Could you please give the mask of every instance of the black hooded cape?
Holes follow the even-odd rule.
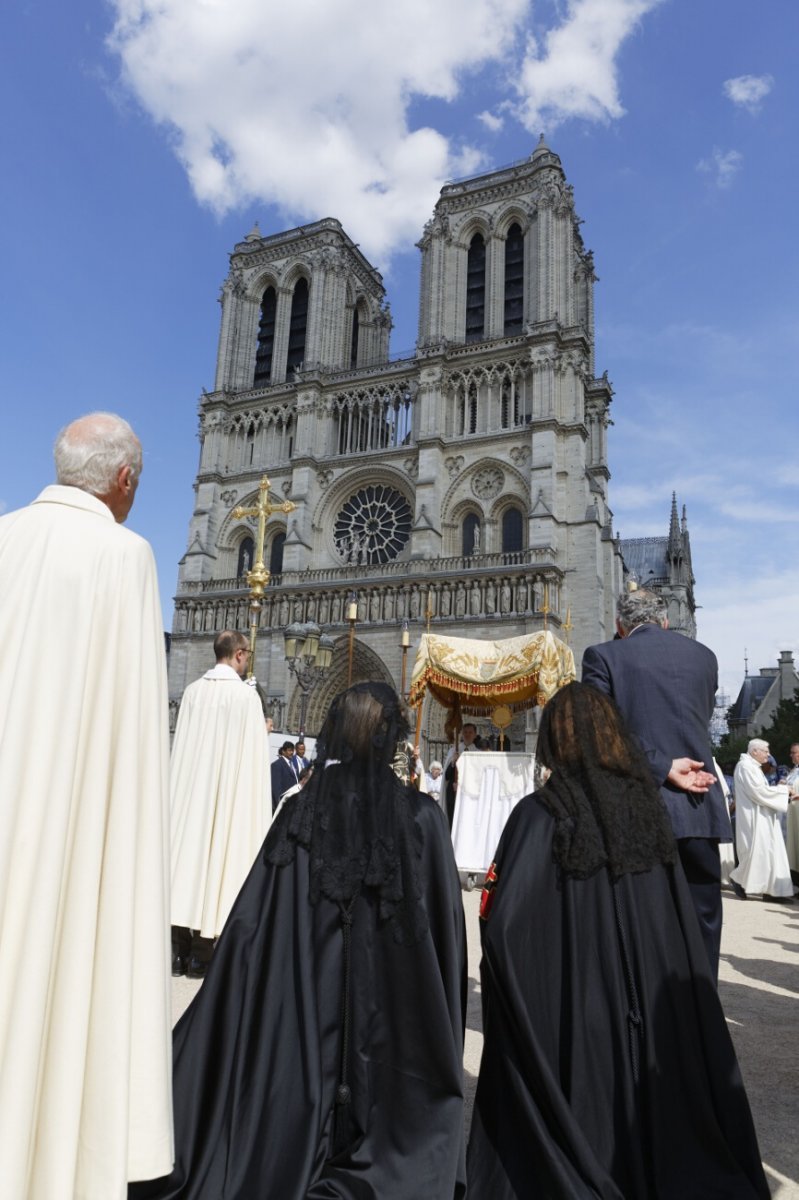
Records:
[[[765,1200],[769,1196],[746,1095],[688,891],[679,865],[658,863],[646,872],[623,874],[614,885],[605,867],[585,880],[564,876],[553,861],[554,818],[535,794],[520,802],[508,821],[497,852],[494,890],[486,920],[481,922],[484,1046],[468,1152],[469,1200],[588,1200]]]
[[[278,831],[275,823],[229,917],[200,992],[174,1031],[175,1170],[166,1179],[129,1185],[130,1200],[421,1200],[457,1200],[465,1195],[462,1063],[466,975],[464,918],[459,885],[444,813],[424,795],[405,789],[421,834],[420,880],[429,929],[415,944],[400,944],[387,921],[379,919],[377,896],[365,885],[355,903],[351,940],[351,1045],[349,1079],[352,1094],[346,1147],[332,1157],[332,1111],[340,1079],[343,940],[339,906],[324,896],[309,904],[309,851],[301,846],[285,866],[267,860]]]

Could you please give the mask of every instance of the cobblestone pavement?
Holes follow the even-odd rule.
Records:
[[[799,901],[790,904],[739,899],[725,890],[720,993],[745,1080],[772,1195],[782,1200],[799,1200],[799,986]],[[469,987],[465,1051],[466,1119],[470,1120],[482,1046],[479,974],[480,953],[478,919],[479,890],[463,893],[467,924],[469,959]],[[173,981],[173,1016],[176,1021],[196,992],[200,984],[182,979]]]

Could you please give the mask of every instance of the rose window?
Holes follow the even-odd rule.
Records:
[[[403,495],[393,488],[380,485],[374,485],[361,489],[347,500],[337,517],[334,529],[336,545],[343,562],[363,565],[383,563],[397,558],[409,540],[412,521],[410,505]]]

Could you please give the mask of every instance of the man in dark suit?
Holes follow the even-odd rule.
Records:
[[[305,755],[305,744],[302,736],[295,745],[293,754],[291,758],[291,763],[298,777],[303,769],[307,768],[310,764],[308,759]]]
[[[283,794],[290,788],[294,787],[298,781],[298,773],[294,768],[291,761],[295,751],[294,743],[287,740],[282,745],[277,757],[273,762],[270,769],[273,813],[276,809]]]
[[[731,841],[731,828],[724,798],[714,772],[709,730],[717,685],[717,659],[703,644],[668,629],[665,601],[654,593],[639,590],[621,595],[617,607],[617,640],[586,648],[583,658],[582,680],[611,696],[644,750],[670,816],[681,859],[713,971],[717,977],[722,919],[718,841]]]

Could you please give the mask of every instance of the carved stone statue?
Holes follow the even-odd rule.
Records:
[[[473,539],[472,554],[477,556],[480,552],[481,546],[481,527],[479,523],[474,525]]]
[[[451,613],[451,594],[449,584],[444,584],[441,590],[439,603],[440,613],[442,617],[449,617]]]
[[[385,594],[383,605],[384,619],[388,621],[392,620],[394,616],[394,589],[388,589]]]
[[[493,581],[490,580],[486,588],[485,605],[486,613],[493,614],[496,610],[496,590]]]
[[[326,592],[321,595],[319,606],[319,622],[323,625],[329,622],[330,603],[328,594]]]
[[[479,586],[476,581],[472,581],[469,598],[470,613],[474,616],[479,616],[481,609],[481,600]]]
[[[465,616],[466,606],[466,595],[463,583],[459,582],[456,587],[455,602],[455,617],[461,617]]]
[[[508,614],[511,610],[512,597],[509,583],[506,578],[501,585],[500,600],[500,610],[502,614]]]
[[[372,622],[377,622],[380,617],[380,593],[376,590],[372,592],[370,600],[370,618]]]
[[[420,597],[418,588],[414,585],[411,591],[410,600],[410,617],[414,619],[419,618],[420,608]]]
[[[342,600],[341,595],[337,594],[333,596],[332,604],[331,619],[333,624],[338,624],[341,620],[341,612]]]

